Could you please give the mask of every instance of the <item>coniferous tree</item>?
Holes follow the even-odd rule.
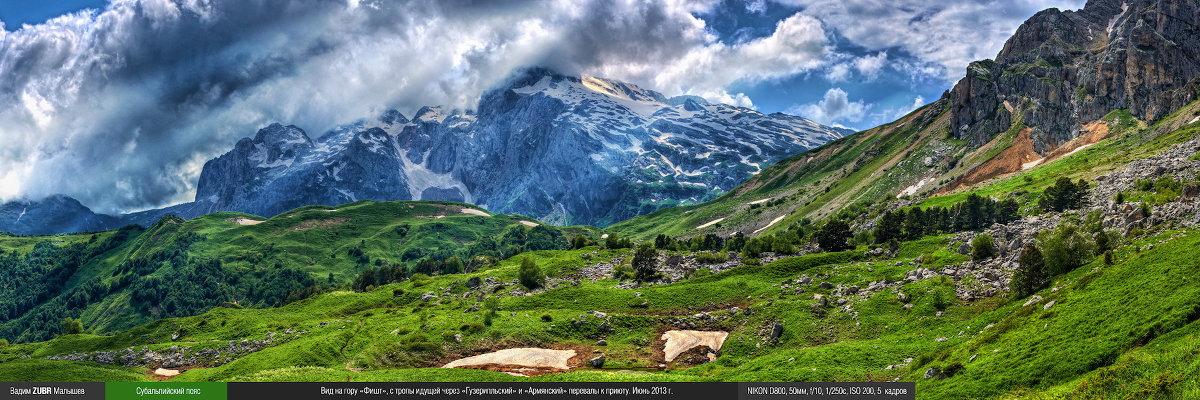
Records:
[[[852,248],[847,242],[852,236],[849,224],[839,219],[835,219],[828,222],[819,229],[815,234],[818,245],[823,250],[832,252],[848,250]]]
[[[1039,290],[1045,285],[1048,280],[1048,276],[1042,253],[1035,245],[1027,245],[1023,250],[1019,258],[1018,268],[1011,281],[1010,288],[1012,295],[1017,298],[1023,298]]]

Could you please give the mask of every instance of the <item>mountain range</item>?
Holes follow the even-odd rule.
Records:
[[[567,76],[541,67],[520,71],[503,84],[483,94],[475,111],[450,110],[439,107],[422,107],[410,119],[395,110],[338,127],[314,139],[298,126],[271,124],[204,165],[193,202],[119,216],[97,215],[66,196],[55,196],[39,201],[17,201],[0,205],[0,230],[20,234],[40,234],[111,229],[128,223],[148,226],[167,214],[190,218],[218,211],[235,211],[270,217],[287,210],[310,204],[340,204],[363,200],[441,200],[474,203],[495,212],[530,216],[555,225],[607,225],[669,206],[695,204],[714,199],[780,159],[852,133],[846,129],[823,126],[805,118],[779,113],[765,114],[746,108],[710,103],[696,96],[667,97],[631,84],[589,76]]]

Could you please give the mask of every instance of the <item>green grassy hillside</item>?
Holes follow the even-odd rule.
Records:
[[[461,293],[477,294],[462,283],[472,276],[508,283],[516,278],[516,258],[469,274],[440,276],[428,281],[391,284],[366,293],[330,292],[274,309],[215,309],[199,316],[161,320],[109,336],[66,335],[47,342],[10,345],[0,349],[0,368],[4,376],[51,376],[71,380],[144,380],[146,369],[122,368],[89,362],[38,360],[48,356],[143,347],[165,352],[174,345],[192,352],[226,346],[228,342],[282,335],[287,339],[219,366],[188,370],[177,380],[356,380],[546,380],[731,381],[916,380],[921,398],[980,398],[1045,395],[1072,398],[1099,393],[1102,399],[1118,394],[1187,398],[1200,391],[1194,358],[1200,296],[1190,282],[1200,271],[1190,251],[1200,245],[1200,230],[1167,230],[1127,242],[1115,252],[1113,265],[1104,265],[1099,259],[1054,279],[1037,303],[1025,306],[1026,299],[998,297],[969,302],[954,298],[955,280],[942,277],[898,284],[887,289],[846,297],[848,306],[815,306],[814,294],[833,295],[818,282],[866,288],[874,281],[903,281],[920,256],[956,257],[945,250],[949,237],[932,237],[904,244],[896,258],[871,258],[860,250],[788,258],[762,266],[744,266],[714,275],[637,289],[621,289],[612,278],[566,283],[530,296],[519,296],[519,286],[507,285],[482,297],[500,300],[490,326],[482,323],[488,310],[470,311],[477,298],[463,299]],[[586,355],[599,348],[609,359],[604,369],[580,368],[570,372],[524,379],[490,371],[431,368],[461,356],[517,345],[575,349]],[[661,353],[655,349],[656,335],[686,321],[705,329],[731,332],[716,361],[696,366],[680,361],[660,371]],[[629,254],[629,250],[603,250],[593,247],[578,250],[527,253],[553,278],[571,279],[584,265]],[[928,367],[946,371],[959,363],[956,374],[944,380],[922,378]],[[777,321],[785,327],[777,343],[767,341],[765,332]],[[440,296],[423,303],[419,295],[429,290]],[[822,277],[805,284],[795,280],[799,276]],[[630,307],[641,300],[650,303],[646,309]],[[598,336],[607,339],[607,346],[596,346]],[[594,310],[609,314],[605,320],[594,316]],[[605,321],[616,329],[602,332]],[[732,313],[731,307],[752,311]]]
[[[590,228],[553,228],[522,217],[494,215],[471,205],[440,202],[375,202],[363,201],[335,207],[313,206],[293,210],[270,219],[236,213],[215,213],[187,221],[169,216],[146,229],[133,226],[110,232],[42,237],[0,237],[0,262],[4,263],[1,289],[14,301],[5,302],[0,336],[15,342],[48,339],[58,332],[61,318],[80,318],[85,328],[102,333],[134,327],[162,317],[193,315],[222,304],[234,307],[272,307],[346,284],[365,271],[386,266],[414,267],[419,260],[461,259],[461,268],[472,269],[531,248],[567,248],[567,235],[585,234],[595,236]],[[543,231],[551,236],[536,236]]]
[[[1088,141],[1065,144],[1033,164],[1020,120],[978,149],[946,137],[946,105],[941,100],[888,125],[856,134],[781,162],[714,202],[665,210],[599,230],[587,227],[556,228],[451,202],[389,202],[305,207],[268,219],[222,212],[187,221],[168,217],[151,227],[78,235],[1,238],[6,315],[0,335],[15,343],[0,346],[0,376],[73,380],[146,380],[157,367],[180,368],[182,381],[915,381],[922,399],[1003,398],[1200,398],[1198,289],[1200,234],[1200,102],[1157,121],[1138,121],[1119,109],[1091,126]],[[440,368],[461,358],[520,346],[575,351],[568,370],[541,370],[519,377],[511,367]],[[663,335],[672,329],[728,332],[719,349],[693,349],[668,362]],[[820,251],[828,234],[850,247],[844,251]],[[832,233],[832,220],[847,220],[846,238]],[[86,332],[74,333],[63,318],[80,318]],[[603,367],[592,368],[587,361],[603,353]]]

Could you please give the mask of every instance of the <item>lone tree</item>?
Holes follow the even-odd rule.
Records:
[[[826,223],[815,234],[816,240],[821,249],[826,251],[833,252],[848,250],[853,248],[846,243],[852,236],[850,229],[849,224],[839,219],[835,219]]]
[[[648,244],[642,244],[636,251],[632,260],[633,267],[635,271],[635,279],[640,282],[650,281],[656,278],[658,274],[657,267],[657,251]]]
[[[527,257],[523,259],[518,271],[519,282],[529,290],[533,290],[542,286],[544,279],[541,269],[540,269],[532,258]]]
[[[1019,266],[1012,279],[1010,286],[1011,293],[1016,298],[1023,298],[1041,289],[1047,282],[1047,272],[1042,253],[1035,245],[1027,245],[1023,250],[1019,260]]]
[[[987,234],[979,234],[972,240],[972,258],[975,262],[979,262],[991,258],[995,256],[996,252],[993,238]]]

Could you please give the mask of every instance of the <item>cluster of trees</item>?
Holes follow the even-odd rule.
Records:
[[[556,228],[544,225],[529,227],[522,225],[515,225],[508,228],[499,238],[489,237],[480,237],[475,242],[456,251],[441,250],[417,259],[409,258],[413,249],[402,255],[400,263],[378,262],[378,268],[369,268],[361,272],[351,283],[351,288],[360,292],[371,288],[405,280],[414,274],[436,275],[469,272],[485,266],[494,265],[497,259],[508,258],[527,251],[552,250],[564,250],[570,248],[582,248],[591,243],[584,237],[578,234],[569,244],[561,231]],[[410,229],[405,226],[403,232],[407,235]],[[409,266],[402,263],[414,260]]]
[[[92,278],[68,290],[66,284],[80,267],[91,259],[123,244],[142,231],[141,226],[129,225],[102,240],[99,235],[92,235],[88,241],[62,245],[47,241],[38,242],[28,253],[7,252],[0,256],[0,297],[5,299],[0,305],[0,337],[10,338],[17,342],[24,342],[48,340],[61,331],[62,318],[77,317],[91,301],[109,293],[114,285],[102,281],[101,277]]]
[[[657,235],[654,241],[654,248],[659,250],[684,252],[687,251],[715,251],[722,250],[727,240],[711,233],[686,239],[677,239],[661,234]]]
[[[1086,196],[1088,187],[1088,183],[1082,179],[1074,183],[1068,178],[1063,177],[1058,179],[1055,184],[1047,188],[1039,199],[1038,204],[1039,208],[1048,212],[1059,212],[1072,209],[1080,209],[1087,205],[1087,200]]]
[[[1081,224],[1070,222],[1060,224],[1057,228],[1040,233],[1036,244],[1026,245],[1019,258],[1019,266],[1013,277],[1010,287],[1013,295],[1017,298],[1025,297],[1046,287],[1054,277],[1071,271],[1090,262],[1102,254],[1106,260],[1111,260],[1111,251],[1117,241],[1115,233],[1102,230],[1095,216],[1090,216]]]
[[[949,207],[931,207],[927,209],[914,208],[891,211],[882,214],[876,227],[873,231],[873,239],[875,243],[884,243],[894,239],[902,241],[918,239],[927,235],[982,229],[995,224],[1002,224],[1014,221],[1020,218],[1020,204],[1014,199],[998,201],[971,193],[964,201]]]
[[[401,254],[399,262],[408,264],[412,264],[426,257],[440,262],[452,257],[457,257],[461,260],[467,260],[477,256],[486,256],[499,259],[505,259],[527,251],[550,250],[567,250],[571,245],[560,230],[554,227],[543,225],[528,227],[518,224],[510,227],[497,237],[491,236],[474,237],[473,242],[466,246],[440,248],[410,247]],[[401,236],[428,237],[439,235],[453,235],[453,226],[439,223],[432,223],[413,228],[402,225],[403,229],[397,227],[397,234],[405,233]],[[472,240],[468,238],[463,241]]]

